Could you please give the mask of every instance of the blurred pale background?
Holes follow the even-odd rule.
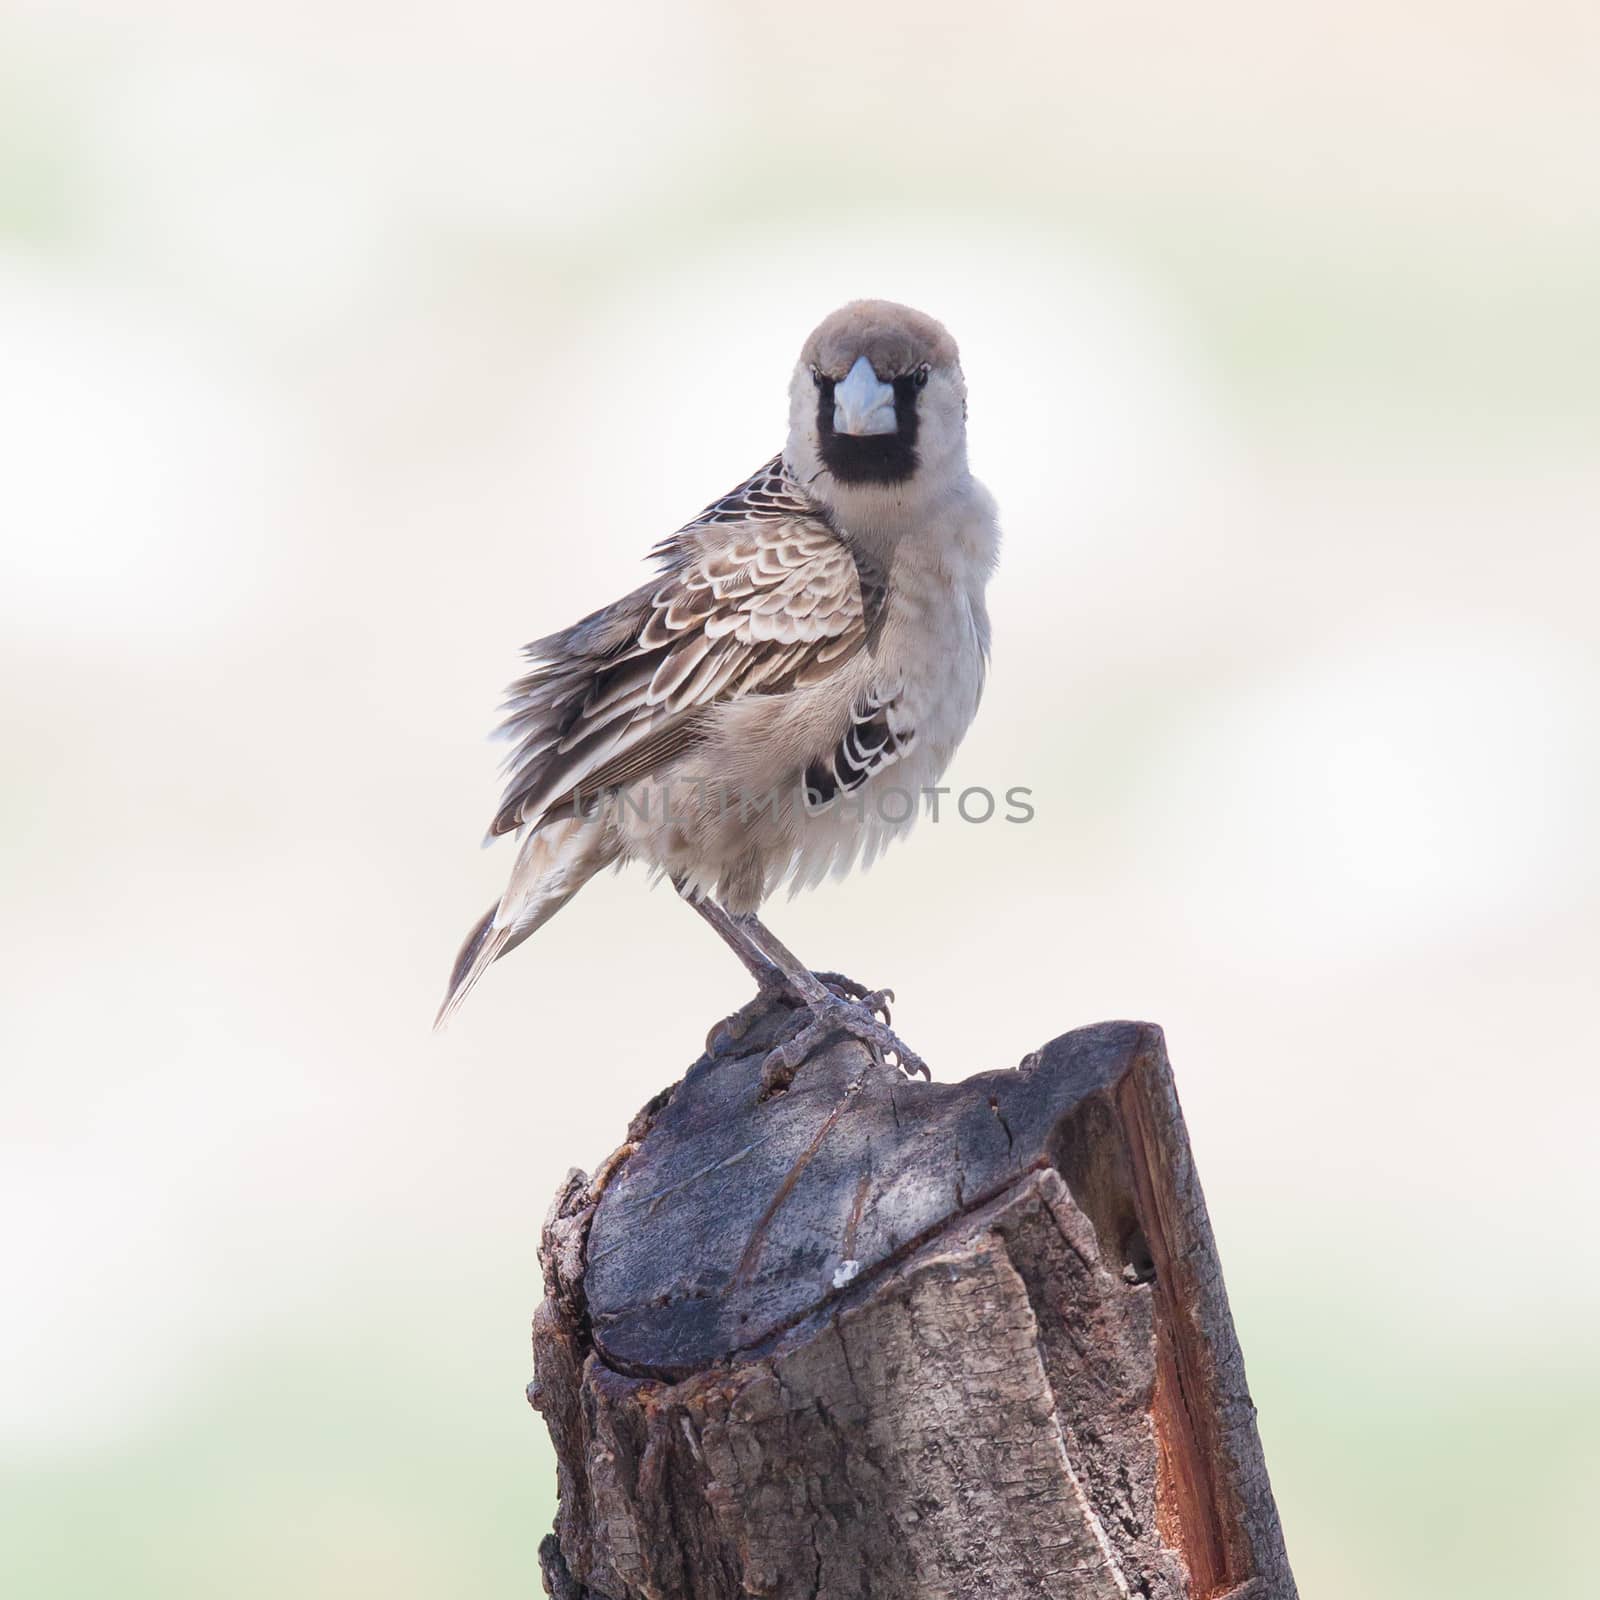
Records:
[[[1071,1025],[1129,1015],[1164,1023],[1207,1186],[1292,1555],[1307,1597],[1580,1595],[1600,1474],[1596,1190],[1600,584],[1600,15],[1591,4],[1119,7],[698,3],[594,6],[11,1],[0,18],[0,638],[6,750],[1,1589],[11,1596],[529,1595],[554,1489],[543,1427],[523,1402],[538,1223],[565,1168],[593,1165],[745,987],[735,963],[666,893],[607,878],[487,982],[447,1036],[427,1029],[457,939],[499,886],[509,855],[476,851],[494,789],[485,731],[519,645],[636,582],[644,549],[777,448],[788,367],[808,326],[844,297],[886,293],[940,314],[962,340],[972,392],[972,457],[1006,512],[990,691],[953,781],[1035,790],[1034,824],[925,827],[872,873],[773,912],[800,952],[900,990],[897,1020],[946,1077],[1006,1064]]]

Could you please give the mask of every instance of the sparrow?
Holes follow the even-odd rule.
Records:
[[[503,702],[506,788],[488,838],[515,833],[520,845],[505,891],[471,930],[456,960],[436,1025],[446,1022],[491,964],[530,938],[602,868],[638,861],[667,879],[736,954],[759,985],[757,999],[727,1023],[734,1036],[756,1010],[780,1000],[793,1009],[793,1031],[766,1056],[766,1090],[785,1088],[802,1062],[831,1037],[852,1036],[908,1073],[928,1068],[889,1028],[889,993],[804,967],[756,915],[781,883],[795,892],[871,860],[913,824],[978,711],[991,642],[984,594],[1000,547],[995,504],[967,467],[967,392],[955,340],[933,317],[887,300],[857,300],[830,314],[806,340],[789,383],[789,434],[783,451],[653,549],[658,575],[618,600],[524,648],[529,666]]]

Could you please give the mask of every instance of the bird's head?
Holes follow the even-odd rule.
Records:
[[[919,311],[887,301],[863,300],[849,303],[826,318],[806,341],[792,379],[788,458],[797,478],[815,498],[846,513],[926,498],[966,471],[965,386],[956,344],[941,324]]]

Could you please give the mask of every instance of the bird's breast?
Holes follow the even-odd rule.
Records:
[[[935,754],[941,767],[950,757],[976,713],[984,677],[985,643],[981,596],[973,597],[963,586],[918,575],[893,595],[877,658],[877,678],[894,697],[903,722],[916,730],[917,740]]]

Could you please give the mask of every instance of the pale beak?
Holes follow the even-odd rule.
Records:
[[[836,434],[855,436],[871,436],[897,433],[898,423],[893,385],[880,382],[867,356],[858,357],[845,379],[835,386],[833,427]]]

